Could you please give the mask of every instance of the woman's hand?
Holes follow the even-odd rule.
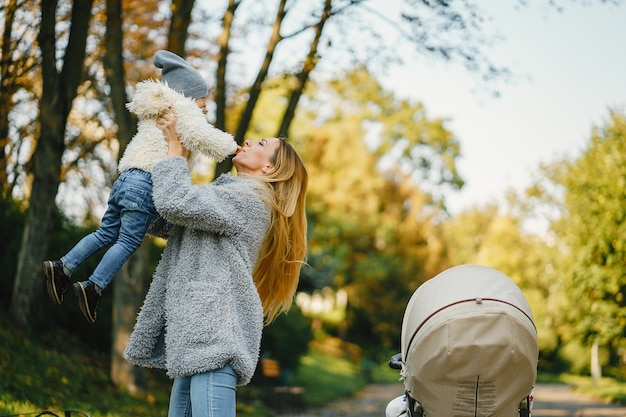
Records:
[[[156,122],[158,128],[162,131],[169,146],[168,157],[183,156],[185,150],[176,131],[177,116],[173,113],[166,113],[159,116]]]

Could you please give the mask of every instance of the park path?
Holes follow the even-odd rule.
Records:
[[[626,407],[603,403],[602,401],[575,393],[566,385],[558,384],[538,384],[534,389],[535,399],[531,417],[626,417]],[[369,385],[354,397],[335,402],[322,409],[285,413],[281,417],[384,417],[387,404],[391,399],[403,394],[403,387],[401,383],[388,385]]]
[[[626,407],[619,406],[611,404],[607,404],[600,400],[574,393],[567,385],[557,384],[538,384],[534,391],[535,397],[534,406],[532,412],[532,417],[549,417],[553,416],[564,417],[626,417]]]

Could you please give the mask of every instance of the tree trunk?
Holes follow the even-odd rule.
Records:
[[[591,359],[591,374],[594,387],[599,381],[601,377],[601,367],[599,361],[599,346],[597,341],[594,341],[591,348],[591,356],[590,361]]]
[[[292,92],[280,126],[277,132],[277,136],[286,138],[290,126],[294,118],[296,109],[310,75],[316,66],[318,47],[324,26],[332,14],[332,0],[326,0],[324,10],[315,28],[315,36],[309,47],[309,52],[301,70],[297,77],[298,81]],[[235,139],[239,144],[243,144],[243,139],[249,127],[256,104],[262,90],[262,85],[266,78],[273,58],[274,52],[279,42],[283,39],[280,35],[280,30],[287,11],[285,1],[281,1],[276,16],[271,37],[266,49],[265,57],[255,81],[250,90],[248,100],[235,135]],[[227,23],[231,23],[234,12],[239,3],[231,0],[223,19],[224,25],[222,34],[220,38],[220,51],[217,82],[218,86],[216,94],[217,113],[216,126],[223,129],[226,124],[225,119],[225,82],[223,82],[226,67],[230,26],[227,31]],[[232,169],[232,161],[230,157],[217,164],[215,170],[215,177]],[[219,108],[223,103],[224,109]]]
[[[127,345],[139,310],[145,296],[147,284],[151,280],[152,271],[148,270],[150,247],[151,242],[145,238],[137,251],[131,256],[118,273],[114,279],[114,299],[112,323],[112,339],[113,343],[111,359],[111,374],[112,380],[115,385],[123,387],[133,394],[145,391],[146,387],[145,368],[135,367],[123,358],[123,352]]]
[[[188,30],[191,20],[191,14],[194,4],[194,0],[173,0],[171,4],[171,9],[172,15],[170,23],[170,28],[168,38],[168,49],[172,52],[177,54],[180,56],[184,56],[185,48],[185,43],[188,36]]]
[[[270,65],[273,59],[276,48],[282,39],[280,32],[284,19],[287,13],[286,0],[281,0],[278,8],[269,42],[266,48],[265,56],[253,85],[250,87],[248,100],[242,113],[241,118],[234,137],[237,143],[241,144],[251,122],[253,113],[262,90],[263,84],[269,72]],[[232,158],[226,158],[225,160],[217,164],[215,170],[215,178],[219,177],[222,173],[229,172],[232,168]]]
[[[219,54],[217,58],[216,88],[215,95],[216,113],[215,126],[219,129],[226,131],[226,111],[227,95],[226,78],[230,38],[235,12],[241,1],[237,0],[229,0],[228,6],[222,18],[222,31],[216,40],[219,47]]]
[[[123,53],[122,5],[120,0],[107,0],[106,19],[106,35],[105,40],[107,53],[105,54],[103,62],[107,81],[111,89],[110,97],[114,111],[114,115],[118,131],[117,136],[119,144],[119,158],[123,153],[125,148],[136,131],[137,125],[136,120],[126,108],[126,104],[129,100],[126,94],[126,88]]]
[[[4,15],[5,19],[4,26],[4,30],[2,34],[2,46],[0,58],[0,136],[0,182],[2,189],[1,191],[3,196],[9,196],[11,192],[7,174],[7,160],[5,150],[9,142],[9,120],[8,116],[11,109],[12,97],[15,92],[15,76],[11,76],[12,71],[11,66],[12,62],[11,55],[16,52],[11,50],[13,43],[11,40],[12,29],[15,18],[15,14],[18,6],[16,0],[8,0],[5,4]]]
[[[304,62],[301,70],[297,77],[297,82],[292,92],[280,126],[277,135],[279,137],[288,137],[289,128],[295,116],[295,112],[305,88],[311,73],[315,68],[318,61],[318,48],[325,24],[331,16],[332,8],[332,0],[326,0],[324,9],[319,21],[315,27],[315,35],[309,47],[309,52]]]
[[[56,68],[55,29],[57,0],[52,0],[42,1],[40,30],[38,40],[41,51],[41,59],[43,88],[39,106],[39,115],[41,127],[41,135],[33,156],[34,162],[34,176],[26,222],[21,241],[14,287],[10,310],[12,317],[20,325],[28,329],[42,320],[41,311],[36,308],[43,294],[42,262],[47,256],[48,244],[52,228],[52,220],[56,213],[55,198],[60,180],[61,160],[64,150],[64,140],[67,117],[81,80],[89,22],[91,14],[92,0],[75,0],[72,9],[70,33],[62,68],[60,75]]]
[[[147,259],[149,252],[149,246],[145,241],[129,259],[114,278],[113,283],[112,334],[111,364],[110,373],[112,382],[117,386],[125,388],[129,392],[133,394],[145,390],[145,369],[133,366],[124,359],[122,355],[127,344],[135,322],[136,316],[145,295],[144,280],[145,275],[150,273],[147,269]],[[106,47],[107,53],[104,59],[104,65],[108,83],[111,87],[111,99],[118,131],[118,139],[121,156],[136,130],[136,120],[125,107],[127,101],[125,75],[123,64],[123,53],[122,8],[121,0],[107,0]]]

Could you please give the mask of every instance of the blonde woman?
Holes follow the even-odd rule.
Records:
[[[173,381],[168,417],[236,416],[236,387],[247,384],[251,380],[258,361],[262,328],[279,314],[289,309],[298,283],[300,270],[306,254],[305,198],[307,186],[307,172],[297,152],[284,139],[272,138],[245,142],[232,159],[238,175],[224,174],[210,184],[196,185],[191,183],[183,147],[176,133],[176,117],[169,113],[157,121],[169,144],[168,158],[153,167],[153,197],[163,227],[153,227],[152,234],[166,235],[168,242],[139,315],[124,356],[133,364],[166,369]]]

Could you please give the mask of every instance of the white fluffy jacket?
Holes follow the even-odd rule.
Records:
[[[136,134],[127,146],[118,166],[119,173],[130,168],[137,168],[150,173],[155,163],[166,158],[168,151],[168,145],[161,130],[156,125],[156,120],[158,116],[167,112],[171,107],[177,116],[177,132],[185,149],[192,152],[199,152],[210,158],[219,162],[229,155],[235,152],[237,145],[232,136],[212,126],[200,108],[193,99],[185,97],[163,83],[153,80],[146,80],[137,84],[136,90],[132,101],[125,106],[139,118],[138,129]]]

